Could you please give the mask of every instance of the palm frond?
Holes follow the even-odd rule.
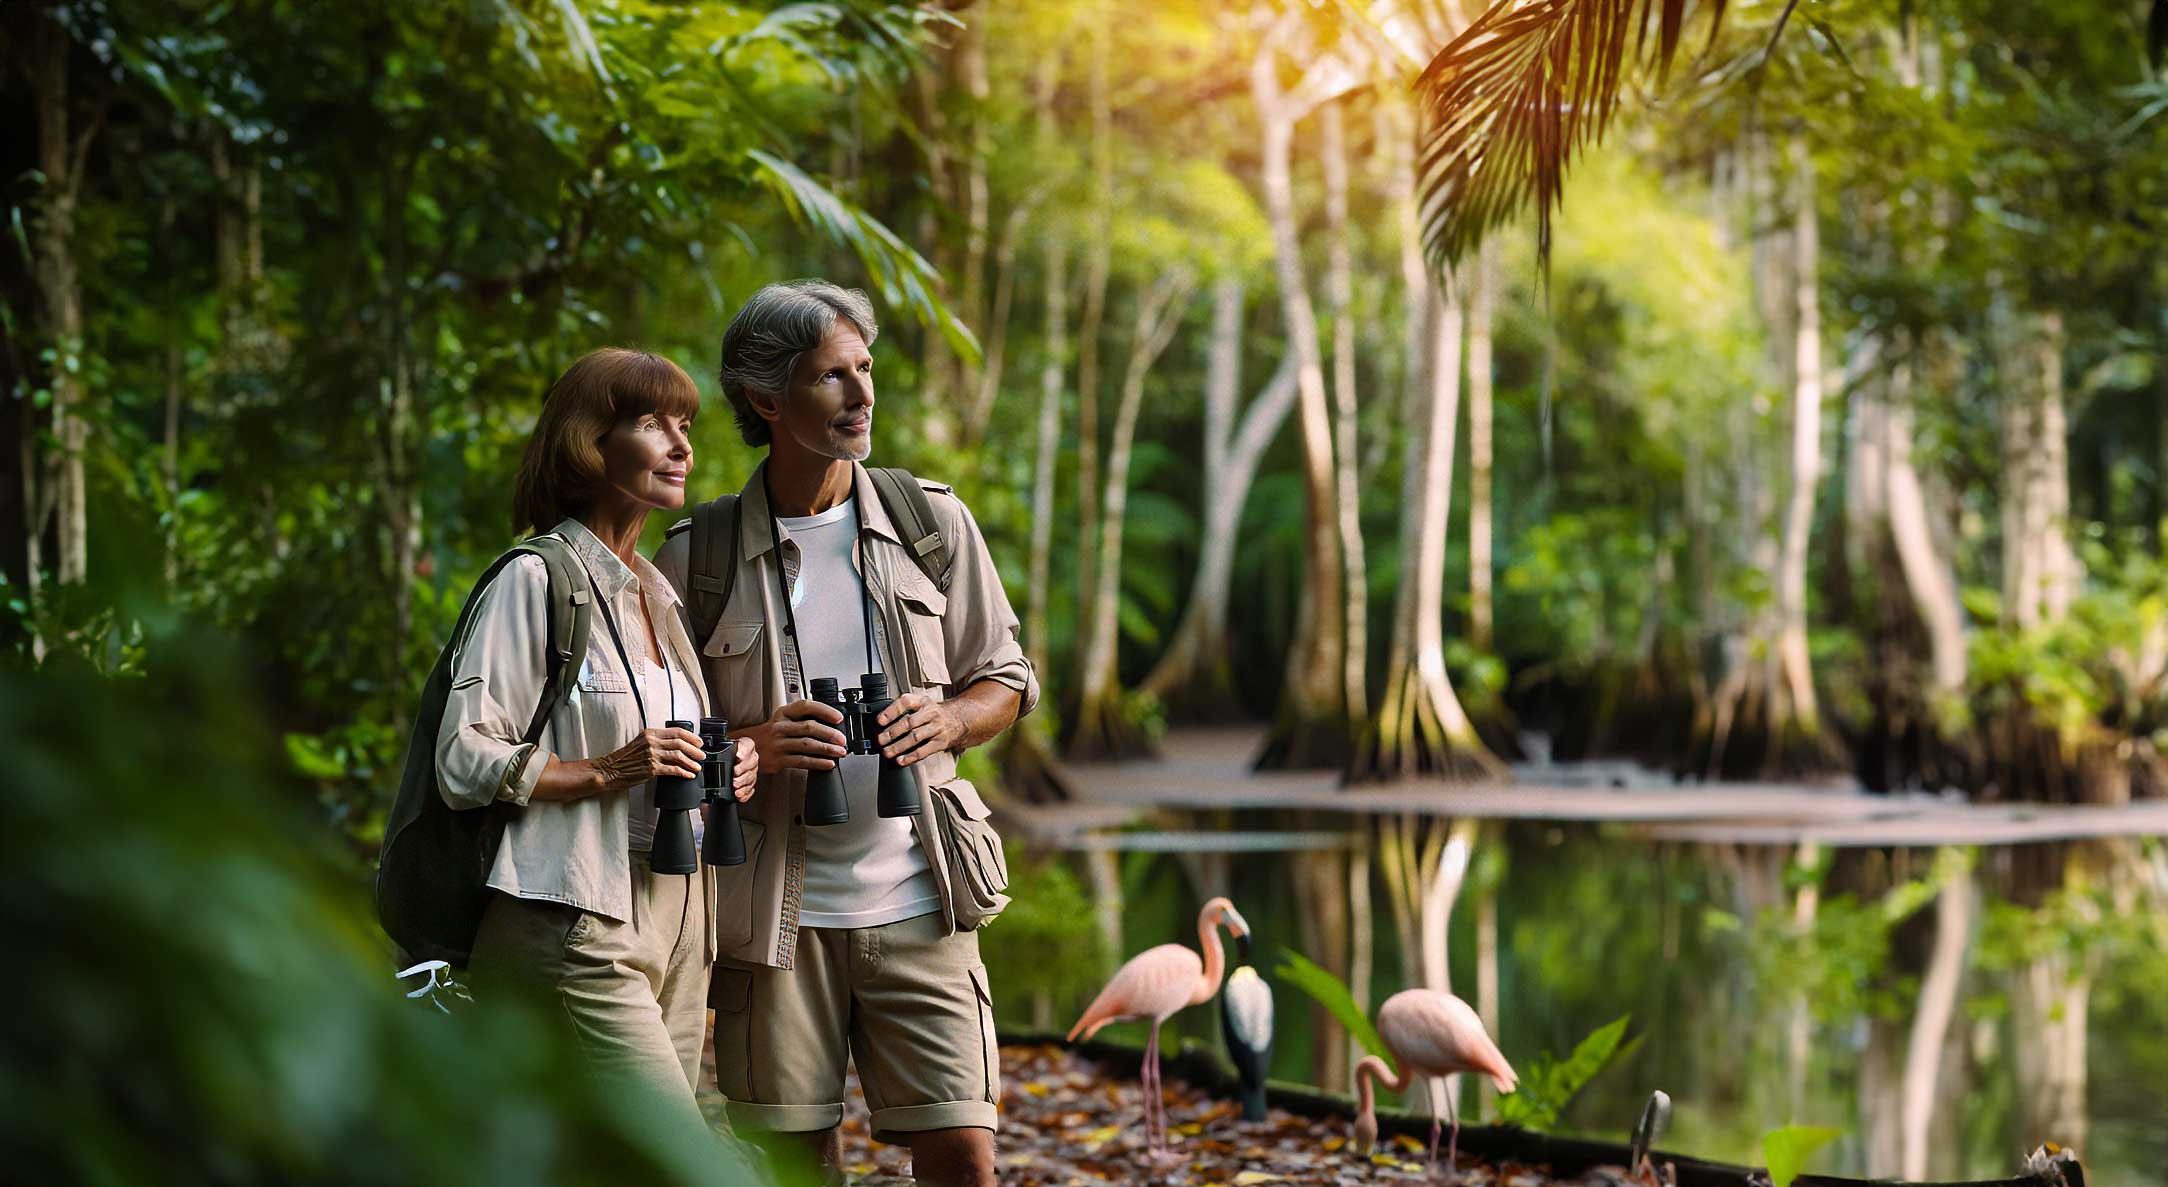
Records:
[[[959,356],[976,363],[981,351],[975,336],[938,296],[938,271],[875,216],[847,201],[787,160],[758,149],[749,152],[757,180],[776,196],[794,220],[855,253],[887,307],[907,309],[919,322],[939,331]]]
[[[1532,200],[1537,212],[1539,257],[1547,268],[1553,212],[1561,205],[1564,176],[1576,153],[1601,137],[1615,113],[1628,71],[1652,64],[1660,78],[1667,72],[1694,8],[1706,11],[1712,40],[1723,16],[1726,0],[1500,0],[1437,54],[1416,83],[1425,122],[1419,141],[1419,207],[1425,252],[1437,268],[1459,261],[1489,231],[1514,217]]]
[[[612,79],[591,26],[576,0],[556,0],[555,8],[565,28],[566,36],[576,54],[590,67],[606,95],[612,91]]]

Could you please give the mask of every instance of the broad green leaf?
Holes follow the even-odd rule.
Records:
[[[1393,1058],[1371,1020],[1356,1003],[1345,982],[1334,974],[1297,953],[1283,950],[1282,961],[1275,971],[1276,978],[1303,991],[1326,1008],[1367,1052],[1384,1060],[1389,1067],[1394,1065]]]
[[[1812,1154],[1841,1135],[1841,1130],[1824,1126],[1789,1126],[1771,1130],[1762,1137],[1764,1156],[1773,1187],[1789,1187]]]

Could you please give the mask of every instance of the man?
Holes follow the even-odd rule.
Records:
[[[689,605],[713,703],[760,749],[762,780],[743,813],[748,862],[717,870],[718,960],[711,990],[719,1082],[740,1135],[799,1134],[835,1169],[847,1057],[856,1062],[878,1140],[909,1144],[920,1182],[979,1187],[993,1184],[999,1058],[975,926],[1004,903],[982,864],[948,860],[944,830],[998,850],[977,791],[956,777],[956,755],[992,739],[1037,702],[1037,680],[1016,639],[1017,623],[975,520],[947,486],[920,483],[940,538],[905,539],[867,468],[876,402],[870,349],[879,330],[865,294],[814,280],[766,286],[735,317],[724,335],[721,380],[743,438],[770,451],[738,496],[734,511],[696,553],[692,533],[676,529],[655,560]],[[841,714],[807,696],[812,680],[826,676],[851,689],[865,672],[886,673],[895,703],[878,718],[881,752],[919,775],[925,809],[915,817],[880,818],[875,809],[877,757],[846,756]],[[803,812],[807,774],[839,766],[850,809],[847,823],[807,826]],[[721,607],[704,639],[693,604],[705,590]],[[932,576],[920,569],[924,556],[946,556],[947,566]]]

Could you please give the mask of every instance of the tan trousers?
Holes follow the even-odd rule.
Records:
[[[637,1079],[698,1114],[694,1100],[705,1028],[708,967],[700,958],[708,926],[702,876],[653,874],[643,853],[633,855],[633,918],[628,924],[609,920],[564,904],[497,895],[485,910],[469,966],[479,989],[496,978],[518,980],[546,987],[559,1001],[581,1047],[600,1074]]]

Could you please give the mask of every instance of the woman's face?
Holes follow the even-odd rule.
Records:
[[[692,449],[689,439],[692,418],[652,412],[620,420],[600,442],[606,485],[615,493],[648,507],[670,509],[683,507],[686,497],[686,483],[692,463]]]

